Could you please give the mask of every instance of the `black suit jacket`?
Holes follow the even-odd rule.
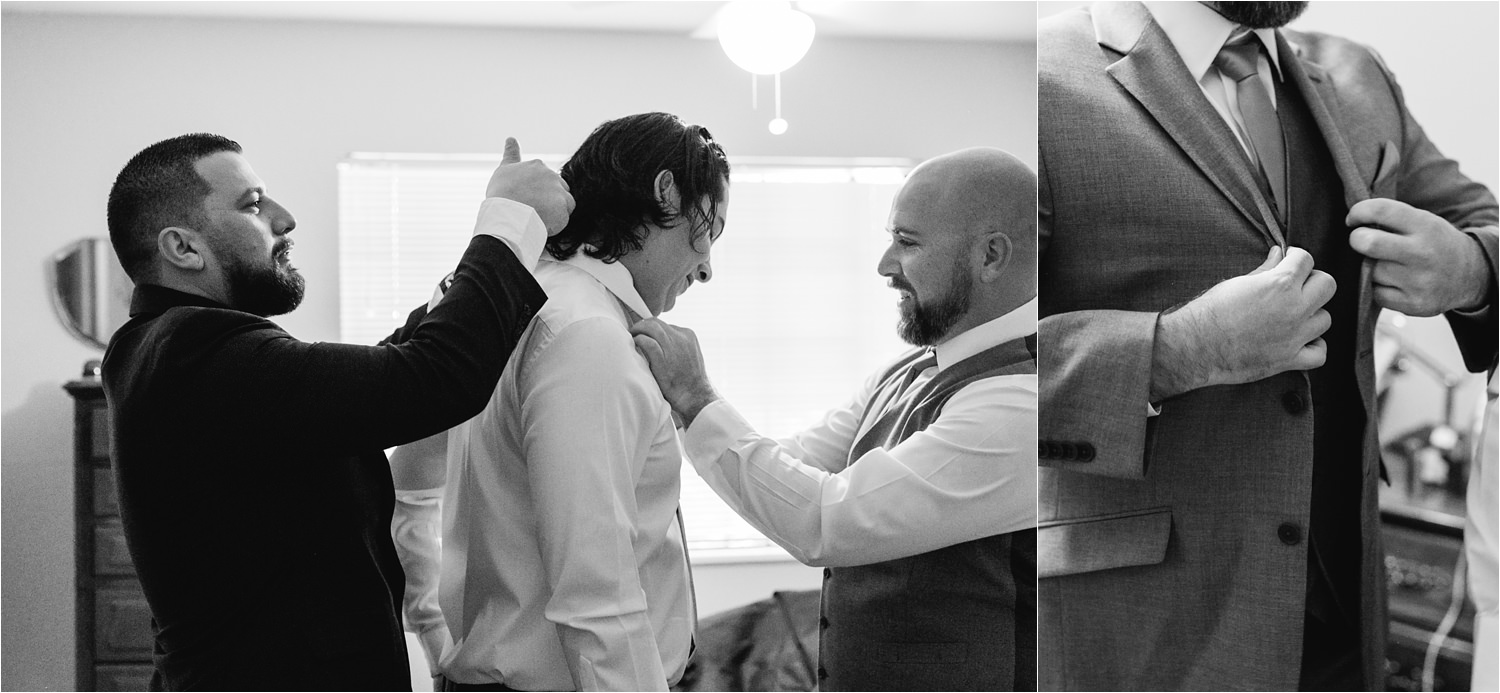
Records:
[[[113,424],[112,453],[126,538],[157,627],[156,662],[160,684],[169,688],[407,690],[409,678],[400,613],[404,579],[391,539],[392,482],[382,449],[437,433],[479,413],[496,385],[507,355],[546,296],[508,248],[492,237],[472,239],[446,300],[420,322],[401,331],[399,345],[366,346],[299,342],[269,320],[161,286],[139,285],[132,300],[132,319],[113,336],[103,362],[103,382]]]

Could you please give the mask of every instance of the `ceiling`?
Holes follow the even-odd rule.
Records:
[[[238,18],[408,24],[683,34],[712,39],[716,14],[726,1],[636,0],[374,1],[303,0],[299,1],[142,1],[102,2],[10,1],[0,3],[5,13],[53,13],[174,17]],[[1031,2],[892,0],[804,0],[792,4],[815,19],[818,35],[865,38],[1035,42],[1036,5]]]

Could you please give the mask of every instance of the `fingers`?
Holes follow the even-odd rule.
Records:
[[[1349,241],[1350,247],[1363,256],[1381,261],[1396,262],[1410,261],[1415,239],[1377,228],[1359,227],[1350,232]]]
[[[1310,343],[1320,338],[1332,325],[1331,316],[1327,310],[1319,309],[1312,314],[1301,326],[1295,334],[1296,339],[1304,343]]]
[[[1284,252],[1280,246],[1273,246],[1262,264],[1248,274],[1253,275],[1258,274],[1269,270],[1276,266],[1283,258]]]
[[[647,337],[659,342],[664,341],[666,334],[666,323],[658,318],[654,317],[648,317],[637,321],[630,326],[629,330],[632,335]]]
[[[1335,294],[1337,289],[1336,281],[1328,274],[1319,270],[1313,270],[1303,285],[1303,295],[1306,305],[1313,307],[1325,305]]]
[[[1324,339],[1318,338],[1303,346],[1294,357],[1291,367],[1292,370],[1310,370],[1323,366],[1326,360],[1327,352],[1327,346]]]
[[[521,162],[521,154],[518,142],[514,137],[507,137],[505,143],[501,164],[515,164]]]
[[[1286,250],[1284,258],[1274,267],[1275,271],[1285,273],[1296,281],[1298,286],[1304,284],[1313,270],[1313,259],[1307,251],[1301,248],[1289,246]]]
[[[642,334],[638,334],[633,337],[633,342],[637,351],[644,357],[649,365],[654,367],[663,360],[663,351],[659,343],[653,338],[647,335]]]
[[[1400,201],[1384,198],[1371,198],[1351,206],[1344,223],[1350,227],[1370,226],[1404,235],[1419,227],[1426,213]]]

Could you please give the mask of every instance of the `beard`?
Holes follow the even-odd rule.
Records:
[[[951,329],[969,310],[973,279],[961,263],[956,263],[951,274],[952,280],[943,294],[925,303],[919,301],[913,288],[899,277],[892,277],[892,284],[911,293],[912,299],[901,306],[901,319],[896,330],[903,340],[915,346],[931,346],[943,340]]]
[[[301,304],[305,291],[305,278],[289,264],[284,265],[276,259],[289,248],[290,242],[284,239],[276,243],[269,263],[258,264],[236,261],[226,268],[230,296],[234,309],[264,317],[269,317],[289,313]]]
[[[1309,3],[1304,2],[1218,2],[1210,4],[1220,15],[1231,21],[1253,29],[1280,28],[1300,16]]]

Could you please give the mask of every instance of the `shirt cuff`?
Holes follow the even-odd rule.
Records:
[[[684,448],[690,461],[702,460],[708,463],[715,460],[741,438],[754,432],[753,428],[725,399],[720,398],[706,406],[700,411],[686,431],[684,438]]]
[[[473,235],[488,235],[504,242],[513,252],[529,273],[534,271],[548,237],[546,228],[533,208],[523,203],[503,198],[491,197],[482,201]]]

